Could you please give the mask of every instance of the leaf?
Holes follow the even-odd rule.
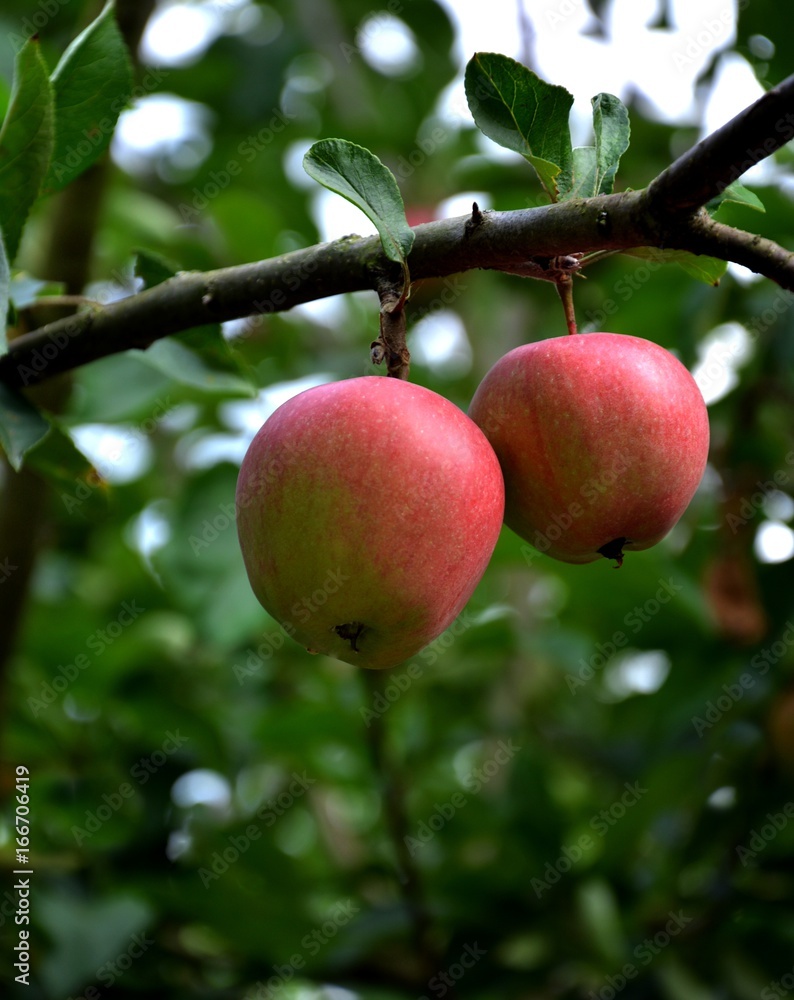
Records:
[[[476,53],[466,66],[465,85],[468,104],[478,128],[495,142],[519,153],[532,164],[552,201],[557,201],[560,193],[570,190],[572,182],[573,156],[568,121],[574,97],[562,87],[548,84],[520,63],[504,55],[489,53]]]
[[[414,234],[405,217],[404,204],[396,180],[390,170],[370,151],[346,140],[332,138],[315,142],[304,156],[303,165],[307,173],[319,183],[350,201],[365,213],[378,230],[385,254],[389,259],[406,265],[406,259],[414,242]]]
[[[9,291],[9,298],[15,309],[20,310],[27,308],[43,296],[64,294],[65,288],[64,283],[43,280],[35,278],[25,272],[17,272],[11,280]]]
[[[597,182],[597,169],[596,150],[594,146],[573,148],[573,167],[571,185],[570,189],[566,192],[561,200],[569,200],[573,198],[579,198],[592,197],[596,190]]]
[[[50,429],[50,424],[34,406],[21,394],[0,382],[0,444],[5,452],[12,467],[18,471],[21,467],[26,452],[43,439]]]
[[[674,263],[681,267],[688,275],[712,286],[717,286],[721,278],[727,270],[727,262],[714,258],[702,255],[696,255],[683,250],[669,249],[661,249],[650,247],[640,247],[629,249],[621,252],[636,258],[653,260],[658,263]]]
[[[560,190],[560,201],[612,193],[616,171],[621,156],[629,146],[629,122],[627,110],[619,99],[609,94],[601,93],[592,99],[595,145],[574,148],[572,177],[569,188]]]
[[[22,47],[16,59],[13,91],[7,114],[0,131],[0,225],[3,235],[7,260],[12,263],[17,252],[23,228],[31,207],[38,196],[52,154],[54,126],[52,92],[47,70],[37,41],[31,40]]]
[[[592,99],[596,158],[596,179],[595,194],[610,194],[613,190],[615,177],[620,159],[629,147],[630,127],[628,111],[618,98],[608,93],[601,93]]]
[[[129,352],[154,369],[159,371],[177,382],[210,394],[229,395],[250,397],[255,394],[254,389],[249,380],[231,368],[222,368],[212,364],[200,354],[175,338],[165,338],[157,341],[144,351],[136,351]]]
[[[690,276],[705,283],[716,287],[727,270],[727,262],[722,260],[706,256],[685,253],[674,261]]]
[[[712,214],[723,202],[731,202],[745,206],[761,212],[766,212],[763,202],[757,195],[737,181],[728,186],[716,197],[707,204],[707,210]]]
[[[27,453],[25,464],[36,471],[48,481],[60,498],[69,514],[78,509],[83,517],[93,517],[106,513],[108,496],[106,484],[95,467],[78,448],[71,437],[58,424],[53,424],[49,433]]]
[[[108,146],[120,113],[128,102],[133,83],[132,72],[128,52],[115,19],[114,6],[111,0],[100,14],[68,47],[52,76],[55,101],[55,145],[49,171],[43,188],[47,193],[59,190],[72,181],[97,159]]]
[[[143,280],[145,289],[151,288],[174,276],[177,270],[175,266],[163,256],[153,251],[141,248],[135,251],[135,258],[134,271],[135,275]]]

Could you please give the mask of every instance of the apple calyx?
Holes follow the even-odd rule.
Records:
[[[616,565],[614,568],[618,569],[622,566],[624,557],[623,549],[631,540],[624,537],[619,537],[600,547],[597,551],[606,558],[616,560]]]

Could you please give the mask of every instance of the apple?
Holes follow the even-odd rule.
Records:
[[[599,332],[563,336],[517,347],[502,358],[489,370],[473,397],[468,413],[489,438],[502,466],[506,492],[506,524],[537,549],[568,563],[587,563],[602,556],[622,562],[624,550],[642,550],[659,542],[681,517],[703,476],[709,445],[709,421],[703,397],[690,373],[671,353],[655,343],[633,336]]]
[[[288,633],[308,649],[368,668],[387,668],[403,662],[443,632],[464,607],[487,566],[501,527],[504,511],[504,486],[499,463],[485,436],[463,411],[435,392],[400,379],[366,375],[309,389],[282,404],[258,431],[241,464],[236,495],[239,540],[250,583],[258,600]]]

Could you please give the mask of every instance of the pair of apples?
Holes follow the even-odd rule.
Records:
[[[497,362],[478,387],[467,416],[447,399],[425,388],[393,378],[370,375],[312,388],[285,402],[261,427],[242,462],[237,489],[238,531],[246,569],[256,598],[285,630],[308,649],[368,668],[388,668],[405,661],[442,633],[463,609],[489,562],[503,522],[548,556],[576,564],[605,557],[621,562],[623,551],[644,549],[663,539],[683,513],[703,476],[709,444],[709,424],[703,397],[688,370],[668,351],[644,339],[609,332],[563,336],[518,347]]]

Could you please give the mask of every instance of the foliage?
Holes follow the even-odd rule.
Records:
[[[793,969],[794,734],[784,712],[793,682],[792,561],[763,562],[754,543],[762,526],[792,518],[794,325],[790,296],[766,280],[750,284],[705,268],[700,281],[657,254],[600,260],[575,285],[580,327],[641,335],[673,350],[692,368],[721,324],[742,323],[748,349],[710,356],[707,384],[733,377],[735,386],[711,405],[712,463],[702,489],[670,539],[612,569],[607,562],[578,567],[550,561],[504,530],[485,576],[459,623],[410,663],[375,678],[336,661],[310,657],[282,634],[249,592],[236,539],[233,501],[238,463],[250,432],[288,392],[325,380],[375,373],[368,350],[378,325],[378,297],[363,293],[220,327],[207,327],[76,370],[66,404],[42,418],[26,396],[2,390],[2,447],[50,485],[50,504],[25,620],[6,683],[0,833],[4,901],[12,896],[14,768],[30,769],[33,985],[16,986],[7,972],[18,929],[0,906],[3,995],[46,1000],[107,996],[400,1000],[444,995],[440,972],[453,977],[460,998],[599,997],[654,998],[762,998]],[[459,71],[449,14],[432,0],[373,7],[368,0],[307,4],[278,1],[253,26],[221,34],[200,60],[151,72],[139,66],[135,93],[174,94],[204,106],[211,143],[160,144],[137,172],[108,167],[86,294],[101,300],[184,271],[246,263],[317,243],[321,188],[298,167],[313,143],[335,136],[367,151],[394,175],[411,226],[459,192],[506,210],[547,203],[564,178],[568,194],[586,194],[617,189],[642,188],[696,135],[691,123],[662,125],[639,98],[629,101],[631,148],[616,97],[595,97],[593,152],[549,148],[518,121],[505,157],[477,133],[438,112],[438,97]],[[130,90],[108,7],[56,3],[37,41],[2,53],[0,99],[8,114],[0,139],[0,214],[6,221],[12,330],[21,330],[64,275],[43,268],[54,220],[77,175],[53,177],[53,161]],[[465,408],[489,365],[519,343],[565,333],[559,302],[548,284],[494,272],[467,273],[414,286],[407,308],[413,378]],[[794,64],[794,39],[770,0],[741,6],[736,46],[766,85],[777,84]],[[719,217],[794,247],[794,213],[783,183],[772,182],[711,207]],[[362,57],[362,29],[392,11],[412,29],[419,56],[410,67],[390,76]],[[471,111],[485,133],[498,141],[511,127],[494,101],[502,62],[489,55],[488,89]],[[1,34],[25,40],[24,22],[49,6],[9,0],[0,12]],[[78,449],[87,426],[119,434],[117,452],[88,462]],[[443,362],[434,361],[432,331],[441,318],[458,337]],[[78,72],[81,54],[96,43],[107,60],[92,84]],[[0,588],[14,588],[17,569],[0,550]],[[403,801],[409,841],[394,836],[395,802]],[[79,164],[97,163],[113,129],[99,126],[102,139]],[[417,878],[429,912],[429,927],[416,926]],[[758,35],[774,41],[773,53],[758,57]],[[775,157],[784,175],[792,162],[788,148]],[[99,105],[68,99],[68,86]]]

